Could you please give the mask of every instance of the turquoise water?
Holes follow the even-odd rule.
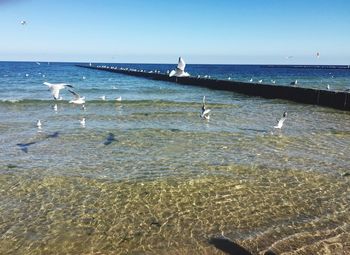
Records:
[[[322,107],[292,103],[287,101],[248,97],[230,92],[212,90],[80,68],[70,63],[32,63],[0,62],[0,195],[2,202],[0,206],[0,254],[54,254],[57,249],[61,249],[60,254],[170,254],[215,254],[220,252],[206,241],[213,236],[225,236],[240,244],[256,255],[270,248],[278,253],[300,251],[294,254],[328,254],[321,251],[334,251],[329,254],[348,254],[346,242],[349,236],[349,176],[350,113]],[[346,70],[309,70],[269,68],[254,66],[195,66],[187,66],[190,74],[242,80],[258,77],[264,80],[275,79],[277,83],[286,85],[297,77],[301,86],[322,87],[329,82],[332,88],[342,90],[349,86],[350,72]],[[53,101],[43,81],[70,83],[87,101],[85,110],[67,103],[72,98],[68,91],[61,90],[62,101]],[[199,118],[203,95],[212,111],[210,122]],[[173,65],[132,65],[140,70],[172,70]],[[285,110],[289,113],[282,130],[277,131],[272,128]],[[35,127],[38,119],[42,120],[42,130]],[[86,117],[86,125],[81,127],[79,120]],[[57,103],[57,113],[51,107]],[[121,95],[122,102],[114,101]],[[105,94],[106,102],[100,99]]]

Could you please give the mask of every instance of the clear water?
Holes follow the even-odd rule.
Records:
[[[350,113],[321,107],[240,95],[235,93],[182,85],[81,68],[69,63],[32,63],[0,62],[0,220],[0,254],[221,254],[218,250],[207,242],[210,237],[224,235],[257,255],[269,249],[279,254],[350,254],[349,214],[349,179]],[[301,86],[322,88],[329,83],[332,89],[345,90],[350,82],[350,70],[330,70],[271,68],[252,66],[188,65],[188,71],[192,74],[246,81],[253,77],[286,85],[297,78]],[[61,91],[64,101],[53,102],[43,81],[71,83],[77,92],[87,98],[86,111],[67,103],[71,96],[68,91]],[[210,121],[203,121],[199,117],[203,95],[212,112]],[[147,70],[169,70],[173,65],[118,65]],[[284,111],[288,111],[288,117],[282,130],[277,131],[272,128]],[[35,125],[39,118],[43,123],[41,131]],[[82,117],[86,117],[86,126],[82,127],[79,122]],[[52,104],[58,104],[57,113],[52,108]],[[105,102],[100,99],[103,94],[108,98]],[[121,95],[122,102],[114,101]]]

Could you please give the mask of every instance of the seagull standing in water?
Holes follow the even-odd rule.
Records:
[[[292,82],[291,81],[290,85],[297,85],[298,84],[298,80],[296,80]]]
[[[206,108],[205,103],[205,96],[203,96],[203,102],[202,111],[200,117],[203,119],[209,120],[210,118],[209,114],[211,110]]]
[[[37,121],[36,125],[39,130],[40,128],[41,130],[42,126],[40,119],[38,120]]]
[[[73,99],[68,102],[74,104],[78,105],[82,105],[82,108],[85,109],[85,105],[84,107],[85,101],[85,97],[81,97],[80,95],[75,92],[71,90],[68,91],[74,95],[74,99]]]
[[[279,129],[281,129],[285,120],[286,120],[287,114],[287,112],[284,112],[282,117],[278,122],[276,126],[274,126],[274,128]]]
[[[48,86],[49,90],[50,90],[52,95],[55,100],[59,100],[63,99],[59,97],[59,94],[60,90],[66,88],[66,87],[73,88],[73,86],[65,83],[59,83],[55,84],[47,82],[44,82],[43,84]]]
[[[185,68],[186,64],[184,60],[183,61],[182,57],[179,57],[178,65],[177,66],[176,70],[172,70],[169,75],[169,77],[175,76],[176,77],[189,77],[190,75],[189,73],[185,72]]]
[[[84,117],[80,120],[79,121],[81,126],[84,127],[85,127],[86,121],[85,123],[85,118]]]

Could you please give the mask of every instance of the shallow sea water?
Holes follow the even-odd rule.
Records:
[[[30,63],[2,63],[0,105],[0,254],[224,254],[208,242],[212,238],[227,238],[255,254],[263,254],[268,250],[278,254],[350,254],[350,192],[349,183],[350,113],[321,107],[291,103],[287,101],[252,98],[228,92],[179,85],[78,68],[71,64],[55,64],[34,66]],[[61,91],[65,101],[53,102],[42,83],[45,79],[54,82],[71,82],[79,93],[87,96],[86,111],[68,104],[69,92]],[[212,113],[210,121],[200,120],[201,99],[205,95]],[[288,118],[282,131],[275,131],[272,127],[284,111],[288,111]],[[37,119],[42,119],[43,127],[40,131],[35,125]],[[86,117],[86,126],[82,127],[79,123],[81,117]],[[107,95],[107,101],[98,100],[100,95]],[[54,102],[59,107],[56,113],[52,108]],[[113,101],[118,96],[122,96],[122,102]],[[44,77],[33,68],[39,68]]]

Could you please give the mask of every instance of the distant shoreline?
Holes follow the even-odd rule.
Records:
[[[269,68],[292,68],[309,69],[350,69],[350,65],[261,65],[262,67]]]

